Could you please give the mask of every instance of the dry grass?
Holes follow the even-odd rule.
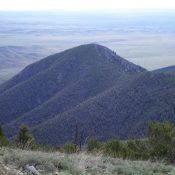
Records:
[[[67,155],[69,154],[63,154],[58,152],[56,153],[45,153],[37,151],[32,151],[16,150],[12,149],[2,148],[0,151],[0,162],[8,167],[14,168],[19,171],[25,164],[31,164],[36,165],[42,170],[42,174],[48,175],[55,174],[55,172],[59,172],[62,175],[79,175],[83,174],[88,175],[175,175],[175,168],[170,165],[165,165],[161,163],[153,163],[149,161],[131,161],[127,160],[117,159],[106,157],[100,154],[94,155],[85,153],[73,154]]]

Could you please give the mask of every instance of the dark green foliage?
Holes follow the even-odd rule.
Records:
[[[151,149],[151,157],[159,159],[166,158],[172,161],[175,161],[175,129],[173,124],[168,122],[164,123],[159,123],[159,122],[157,123],[150,123],[148,129],[148,139]]]
[[[78,148],[76,144],[68,143],[67,143],[63,145],[60,150],[65,153],[69,154],[76,153],[78,150]]]
[[[17,147],[19,147],[23,149],[31,149],[35,147],[35,140],[34,138],[29,131],[28,127],[26,125],[22,125],[21,124],[20,129],[15,141],[16,141],[16,142]]]
[[[110,156],[115,157],[123,157],[124,146],[120,141],[116,140],[110,140],[106,142],[104,146],[104,153]]]
[[[161,122],[152,122],[150,123],[149,123],[147,139],[143,140],[139,139],[131,139],[127,141],[123,142],[118,140],[111,140],[107,141],[104,145],[104,154],[106,154],[113,157],[120,157],[133,160],[146,160],[150,159],[155,160],[159,159],[160,160],[166,160],[169,162],[174,163],[175,161],[175,128],[173,124],[169,122],[159,123]]]
[[[90,151],[98,151],[102,146],[102,145],[98,140],[94,138],[90,138],[89,140],[88,138],[87,146],[87,150]]]
[[[103,154],[113,157],[120,157],[125,159],[138,160],[146,160],[150,159],[155,160],[159,159],[160,160],[166,160],[169,162],[174,163],[175,161],[175,128],[173,124],[169,122],[160,123],[158,122],[154,122],[149,123],[147,139],[131,139],[127,141],[112,140],[108,140],[107,142],[102,145],[102,143],[99,147],[99,143],[98,140],[94,139],[89,140],[88,145],[88,147],[87,147],[89,151],[96,151],[103,150]]]
[[[0,147],[3,146],[7,146],[9,144],[8,140],[4,134],[1,124],[0,127]]]
[[[133,160],[136,159],[136,160],[140,159],[145,160],[143,159],[148,159],[149,157],[149,146],[147,141],[146,140],[130,139],[132,140],[128,140],[126,144],[126,157]]]
[[[114,157],[121,157],[125,159],[130,159],[135,160],[142,159],[148,159],[149,157],[149,146],[147,141],[143,140],[133,139],[126,141],[121,141],[113,139],[114,140],[108,140],[108,141],[103,143],[98,140],[94,138],[90,138],[87,142],[87,151],[95,153],[96,152],[101,152],[105,154],[106,155]]]

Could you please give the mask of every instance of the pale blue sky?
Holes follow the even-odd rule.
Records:
[[[128,9],[175,9],[175,0],[0,0],[0,10],[62,10],[75,11],[104,10]]]

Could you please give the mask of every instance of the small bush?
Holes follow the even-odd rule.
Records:
[[[0,125],[0,147],[5,146],[7,146],[9,144],[8,140],[4,134],[2,127]]]
[[[147,142],[148,141],[142,140],[132,139],[128,141],[127,140],[126,147],[126,155],[127,153],[126,157],[129,159],[136,160],[140,159],[142,160],[149,159],[149,146]]]
[[[96,151],[100,149],[101,148],[101,144],[97,139],[93,138],[92,138],[88,140],[87,146],[87,150],[90,151],[94,151],[95,150]]]
[[[70,143],[66,143],[68,144],[63,145],[61,149],[62,152],[69,154],[76,153],[78,150],[77,145]]]
[[[150,153],[152,158],[161,159],[167,159],[168,161],[175,162],[175,129],[173,124],[169,122],[162,123],[156,122],[158,123],[150,123],[148,129],[148,139],[150,147]]]
[[[110,140],[106,142],[104,149],[104,153],[110,156],[115,157],[123,157],[123,152],[124,148],[123,150],[124,147],[122,143],[120,141],[116,140]]]

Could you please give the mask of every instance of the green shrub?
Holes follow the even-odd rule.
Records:
[[[8,140],[4,134],[2,127],[0,125],[0,146],[7,146],[9,144]]]
[[[70,143],[66,143],[66,144],[62,146],[61,151],[66,153],[69,154],[76,153],[78,150],[77,145]]]
[[[127,152],[127,158],[134,160],[135,158],[136,160],[140,159],[144,160],[149,158],[149,146],[146,140],[130,139],[132,140],[128,140],[126,144]]]
[[[174,126],[173,124],[168,122],[162,123],[156,122],[158,123],[150,123],[148,129],[148,139],[150,146],[150,153],[152,158],[161,159],[167,159],[170,161],[175,161],[175,133]]]
[[[123,143],[119,142],[121,141],[115,140],[111,140],[107,141],[104,147],[104,153],[110,156],[115,157],[123,157],[124,146]]]
[[[90,151],[99,150],[101,148],[101,144],[98,140],[94,138],[90,138],[87,143],[87,150]]]

